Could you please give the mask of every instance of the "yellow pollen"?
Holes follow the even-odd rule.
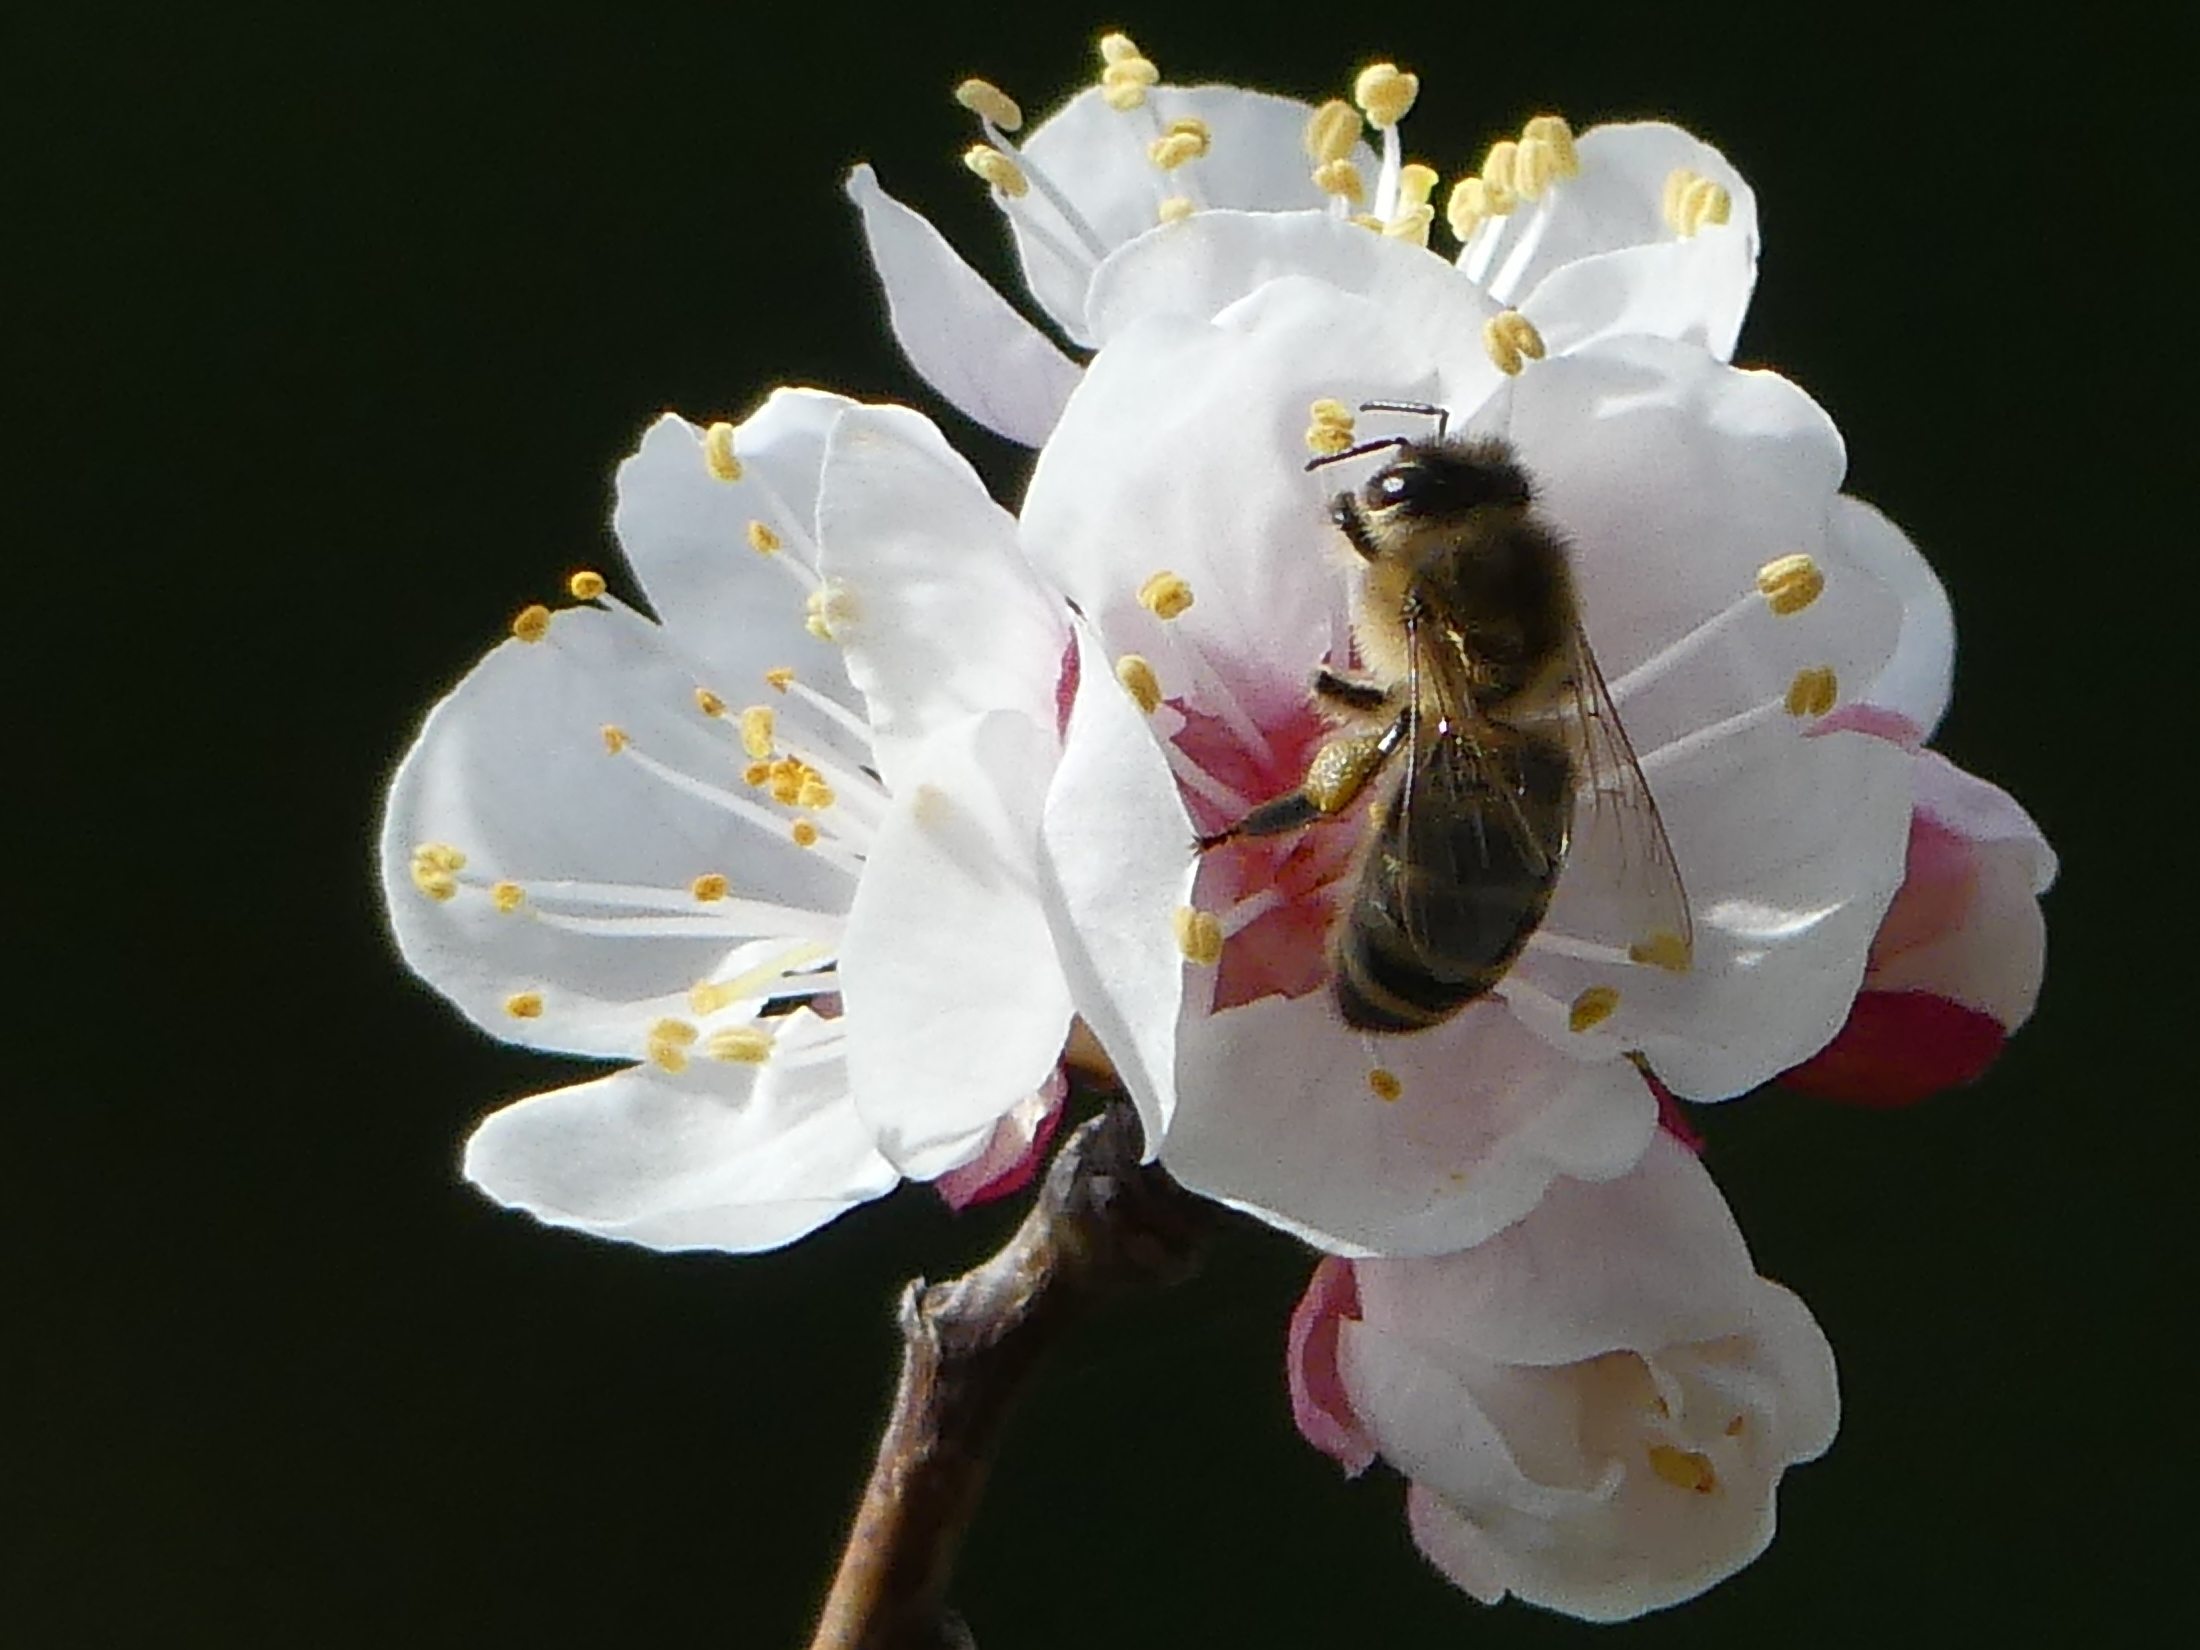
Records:
[[[835,794],[828,783],[813,773],[800,782],[795,799],[795,805],[813,811],[821,811],[832,806],[835,800]]]
[[[547,635],[551,617],[550,609],[540,604],[531,604],[519,612],[512,621],[510,628],[511,635],[522,642],[533,643],[539,642]]]
[[[1829,667],[1811,667],[1798,672],[1789,686],[1785,699],[1785,708],[1789,715],[1799,717],[1820,717],[1831,711],[1837,699],[1838,683],[1835,672]]]
[[[466,865],[466,855],[448,844],[430,842],[416,846],[410,858],[410,876],[416,887],[425,894],[439,901],[449,901],[460,891],[455,874]]]
[[[1152,575],[1138,588],[1137,599],[1140,604],[1165,621],[1177,618],[1194,604],[1194,594],[1188,582],[1172,572],[1161,570]]]
[[[1119,32],[1112,32],[1100,38],[1099,49],[1104,65],[1100,80],[1103,99],[1118,112],[1136,109],[1144,103],[1146,90],[1159,81],[1159,71],[1155,64],[1144,56],[1130,37]]]
[[[796,673],[792,667],[773,667],[764,672],[764,680],[774,691],[784,694],[796,679]]]
[[[1365,67],[1355,79],[1353,100],[1365,114],[1369,123],[1379,130],[1395,126],[1409,111],[1417,96],[1419,83],[1416,75],[1401,71],[1392,63],[1382,62]]]
[[[569,579],[567,587],[570,594],[576,601],[592,601],[604,595],[607,588],[607,582],[600,573],[586,569],[574,572]]]
[[[1580,164],[1571,127],[1562,117],[1555,114],[1545,114],[1531,118],[1523,128],[1522,142],[1539,141],[1550,150],[1556,163],[1556,177],[1567,178],[1579,175]]]
[[[1620,1001],[1619,992],[1608,986],[1595,986],[1586,989],[1575,998],[1569,1010],[1568,1019],[1569,1029],[1577,1034],[1586,1032],[1608,1019],[1616,1009]]]
[[[805,601],[805,629],[820,641],[837,641],[836,627],[849,623],[855,616],[854,603],[846,589],[835,582],[830,581],[809,593]]]
[[[1705,226],[1728,223],[1731,213],[1731,195],[1724,187],[1685,168],[1675,168],[1665,179],[1661,199],[1662,216],[1680,238],[1690,238]]]
[[[605,724],[601,730],[601,737],[608,753],[617,754],[624,750],[630,742],[629,737],[623,729],[614,724]]]
[[[1022,126],[1023,118],[1019,105],[997,86],[981,78],[973,77],[964,80],[954,89],[954,99],[958,104],[1004,132],[1014,132]]]
[[[729,879],[722,873],[706,873],[695,878],[690,886],[690,893],[695,900],[702,903],[710,903],[725,899],[729,890]]]
[[[830,953],[830,947],[814,942],[801,942],[740,975],[724,981],[700,981],[689,990],[689,1001],[692,1012],[705,1018],[743,999],[763,994],[793,971]]]
[[[1702,1494],[1712,1493],[1717,1487],[1717,1477],[1709,1458],[1700,1452],[1686,1451],[1668,1444],[1653,1444],[1647,1450],[1650,1467],[1657,1478],[1672,1486]]]
[[[516,910],[523,904],[525,897],[524,889],[519,883],[508,880],[501,880],[492,885],[490,891],[492,902],[498,911],[507,914]]]
[[[1185,133],[1171,133],[1155,140],[1148,146],[1148,156],[1152,164],[1163,171],[1172,171],[1205,153],[1207,146],[1204,140]]]
[[[1348,158],[1361,135],[1362,121],[1358,111],[1344,99],[1331,99],[1315,110],[1306,124],[1303,141],[1306,154],[1318,166]]]
[[[1157,223],[1166,224],[1181,222],[1195,212],[1195,204],[1188,196],[1167,196],[1157,204]]]
[[[782,548],[783,540],[774,530],[761,520],[751,520],[746,526],[746,538],[751,548],[760,555],[772,555]]]
[[[754,1026],[739,1026],[713,1032],[704,1042],[704,1049],[711,1058],[723,1062],[749,1064],[762,1064],[768,1061],[773,1047],[772,1033]]]
[[[1125,654],[1116,662],[1115,671],[1118,680],[1145,714],[1151,714],[1162,702],[1162,694],[1156,673],[1148,660],[1137,654]]]
[[[763,783],[767,784],[774,800],[790,806],[825,806],[832,800],[832,792],[817,770],[797,758],[783,757],[765,765]],[[805,799],[822,795],[824,801],[813,803]]]
[[[505,999],[503,1007],[506,1014],[514,1018],[529,1019],[540,1017],[546,1004],[541,991],[529,990],[512,994]]]
[[[1353,213],[1347,221],[1358,227],[1379,235],[1385,232],[1387,226],[1382,219],[1370,212]]]
[[[721,717],[726,713],[727,705],[721,697],[708,688],[699,686],[694,691],[694,698],[697,708],[706,716],[714,718]]]
[[[1533,324],[1517,310],[1505,310],[1484,324],[1485,347],[1493,363],[1507,376],[1518,375],[1526,360],[1543,358],[1545,350],[1544,342]]]
[[[645,1040],[645,1054],[650,1061],[669,1073],[677,1074],[685,1069],[688,1062],[685,1050],[695,1043],[699,1034],[695,1026],[681,1020],[666,1018],[652,1023]]]
[[[1757,572],[1757,587],[1776,616],[1791,616],[1808,608],[1824,590],[1824,575],[1810,555],[1798,553],[1775,558],[1763,565]]]
[[[771,757],[775,727],[775,716],[770,707],[758,705],[746,708],[741,712],[739,724],[741,740],[745,753],[754,760],[763,761]]]
[[[764,761],[754,761],[745,766],[742,772],[743,783],[753,786],[760,786],[766,783],[771,774],[772,764]]]
[[[1487,189],[1479,175],[1471,175],[1458,181],[1450,192],[1446,210],[1447,223],[1456,238],[1464,243],[1490,214],[1487,204]]]
[[[796,820],[790,830],[790,837],[796,845],[803,848],[813,847],[821,837],[817,826],[809,820]]]
[[[1350,158],[1340,157],[1320,163],[1312,174],[1315,185],[1325,193],[1356,204],[1365,198],[1365,184],[1359,169]]]
[[[1309,426],[1303,438],[1309,450],[1319,455],[1327,455],[1341,452],[1351,444],[1355,428],[1355,415],[1344,403],[1333,398],[1320,398],[1311,404],[1309,410]]]
[[[1120,31],[1111,31],[1100,38],[1097,43],[1097,49],[1104,65],[1112,65],[1142,59],[1143,55],[1132,38]]]
[[[467,863],[467,856],[460,850],[446,843],[429,842],[418,845],[413,851],[412,859],[415,866],[424,866],[438,871],[453,872],[463,869]]]
[[[1630,946],[1628,954],[1631,962],[1655,967],[1674,973],[1686,973],[1692,968],[1692,947],[1682,936],[1668,931],[1658,931],[1645,940]]]
[[[1367,1082],[1372,1094],[1386,1103],[1394,1102],[1402,1096],[1403,1090],[1402,1080],[1394,1073],[1383,1067],[1373,1067],[1367,1073]]]
[[[1176,909],[1172,919],[1173,932],[1180,952],[1187,960],[1200,965],[1212,965],[1220,959],[1223,946],[1223,937],[1218,919],[1213,914],[1187,906]]]
[[[1480,170],[1485,189],[1485,210],[1492,215],[1507,215],[1515,209],[1519,200],[1515,170],[1519,146],[1514,140],[1502,140],[1492,145]]]
[[[719,420],[706,427],[703,445],[704,458],[710,473],[719,481],[734,482],[741,479],[744,469],[735,454],[733,443],[734,426]]]
[[[988,145],[974,145],[964,153],[963,162],[967,169],[1003,194],[1012,197],[1021,197],[1028,192],[1029,184],[1021,170],[1008,155]]]

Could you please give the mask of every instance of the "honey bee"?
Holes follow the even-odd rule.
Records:
[[[1368,402],[1361,409],[1433,416],[1433,438],[1379,438],[1309,462],[1308,470],[1385,451],[1395,453],[1356,491],[1336,494],[1329,515],[1364,563],[1354,601],[1353,636],[1365,675],[1320,669],[1312,690],[1348,729],[1319,746],[1297,791],[1262,804],[1199,846],[1289,832],[1340,813],[1380,778],[1390,787],[1378,796],[1330,939],[1335,997],[1346,1023],[1369,1032],[1403,1033],[1437,1026],[1498,985],[1546,916],[1563,864],[1593,837],[1599,871],[1616,879],[1599,908],[1627,928],[1614,952],[1676,970],[1688,966],[1693,929],[1669,839],[1582,628],[1565,541],[1535,510],[1535,485],[1505,441],[1448,437],[1444,410],[1419,403]]]

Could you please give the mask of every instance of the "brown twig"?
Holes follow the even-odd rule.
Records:
[[[904,1364],[890,1417],[810,1650],[956,1650],[972,1641],[945,1603],[960,1543],[977,1510],[988,1466],[1011,1407],[1047,1347],[1100,1302],[1142,1284],[1173,1282],[1193,1270],[1215,1207],[1183,1191],[1158,1167],[1139,1163],[1140,1128],[1131,1108],[1119,1100],[1077,1130],[1055,1157],[1034,1207],[1009,1242],[989,1260],[958,1279],[929,1286],[912,1281],[901,1299]]]

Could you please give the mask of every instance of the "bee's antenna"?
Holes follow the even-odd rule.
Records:
[[[1406,413],[1432,417],[1436,420],[1435,440],[1441,442],[1445,437],[1448,427],[1449,409],[1430,403],[1381,400],[1372,400],[1360,403],[1360,412],[1385,411]]]
[[[1304,467],[1309,472],[1328,465],[1345,461],[1378,451],[1393,448],[1404,449],[1413,445],[1408,438],[1393,436],[1360,443],[1333,454],[1321,455],[1309,460]]]

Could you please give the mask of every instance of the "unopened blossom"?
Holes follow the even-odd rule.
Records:
[[[1542,114],[1463,165],[1408,160],[1403,135],[1419,82],[1393,65],[1370,65],[1345,97],[1319,107],[1247,88],[1124,81],[1126,60],[1160,71],[1112,36],[1097,81],[1027,133],[1014,106],[982,81],[963,88],[983,139],[970,158],[1011,228],[1029,295],[1063,336],[1083,348],[1103,347],[1131,316],[1175,307],[1178,282],[1234,298],[1293,270],[1324,275],[1329,243],[1291,234],[1284,219],[1350,221],[1395,243],[1451,246],[1450,277],[1500,309],[1518,310],[1552,350],[1626,332],[1690,339],[1730,358],[1755,277],[1759,243],[1754,192],[1716,149],[1666,122],[1615,123],[1575,134],[1561,117]],[[897,337],[914,365],[943,396],[981,424],[1026,445],[1040,445],[1079,376],[1076,364],[973,270],[927,220],[886,192],[868,166],[849,178]],[[1255,238],[1185,236],[1187,225],[1251,217],[1263,223]],[[1121,282],[1117,259],[1139,247],[1136,281]],[[1148,242],[1169,245],[1174,257],[1155,257]]]
[[[1587,1620],[1619,1621],[1692,1598],[1754,1559],[1772,1539],[1777,1485],[1786,1467],[1821,1455],[1833,1438],[1839,1410],[1831,1348],[1799,1298],[1757,1275],[1732,1217],[1702,1166],[1681,1145],[1659,1136],[1628,1175],[1599,1184],[1562,1180],[1521,1223],[1469,1251],[1430,1259],[1322,1260],[1293,1320],[1289,1363],[1294,1413],[1303,1434],[1355,1475],[1379,1457],[1408,1478],[1407,1511],[1415,1544],[1456,1584],[1488,1604],[1509,1595]]]
[[[1110,1051],[1179,1179],[1345,1252],[1436,1253],[1478,1241],[1526,1212],[1556,1176],[1608,1179],[1634,1164],[1654,1128],[1654,1105],[1626,1056],[1638,1055],[1682,1097],[1717,1100],[1746,1092],[1819,1050],[1846,1017],[1882,914],[1902,878],[1910,757],[1886,740],[1829,726],[1826,718],[1889,668],[1907,637],[1904,605],[1854,539],[1874,517],[1840,498],[1843,448],[1824,411],[1776,374],[1735,370],[1701,345],[1646,335],[1603,337],[1539,359],[1506,356],[1487,329],[1502,311],[1425,250],[1327,218],[1205,215],[1119,251],[1096,296],[1169,287],[1173,307],[1137,304],[1092,362],[1041,453],[1022,512],[1023,545],[1095,632],[1045,819],[1065,953],[1079,1010]],[[1345,1026],[1329,993],[1325,943],[1365,813],[1357,808],[1289,837],[1239,841],[1196,860],[1186,844],[1295,787],[1328,728],[1307,693],[1316,667],[1351,670],[1354,561],[1325,506],[1381,459],[1306,473],[1325,409],[1372,400],[1440,405],[1455,431],[1506,438],[1536,486],[1540,511],[1568,539],[1583,620],[1670,836],[1696,930],[1692,958],[1656,935],[1622,933],[1601,895],[1618,877],[1591,842],[1570,855],[1547,920],[1496,991],[1432,1031],[1372,1039]],[[1266,239],[1288,243],[1290,272],[1236,296]],[[1356,434],[1429,435],[1425,417],[1370,413]],[[1182,244],[1216,242],[1211,287],[1188,278]],[[1144,260],[1170,262],[1170,281],[1146,283]]]
[[[1037,816],[1059,739],[1053,703],[1068,637],[1066,615],[1015,552],[1012,521],[924,418],[813,391],[780,390],[740,427],[660,419],[620,471],[615,526],[657,623],[622,605],[594,572],[574,576],[571,606],[535,606],[429,717],[391,786],[381,850],[392,927],[409,964],[492,1036],[532,1048],[627,1062],[615,1072],[520,1101],[489,1117],[467,1146],[466,1172],[493,1196],[551,1222],[664,1248],[760,1249],[788,1241],[909,1175],[927,1179],[984,1161],[965,1198],[1011,1176],[1060,1101],[1052,1076],[1070,1013],[1035,885]],[[984,651],[958,645],[973,622],[985,626]]]

